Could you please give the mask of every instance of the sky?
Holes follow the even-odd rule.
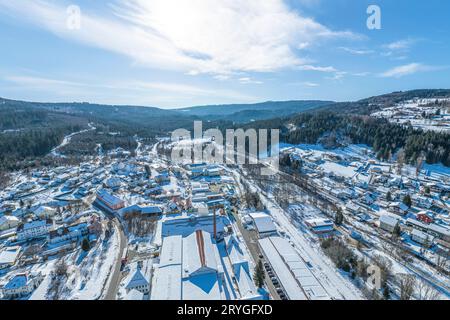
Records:
[[[96,1],[0,0],[0,96],[5,98],[49,102],[83,102],[175,108],[207,104],[252,103],[273,100],[321,100],[350,101],[394,91],[424,88],[450,88],[450,1],[434,0],[421,1],[401,0],[124,0]],[[376,5],[380,10],[379,21],[373,11],[368,12],[369,5]],[[379,29],[368,28],[367,20],[380,22]]]

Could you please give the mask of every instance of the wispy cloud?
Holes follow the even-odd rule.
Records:
[[[370,50],[356,49],[345,47],[338,48],[344,51],[353,55],[368,55],[374,53],[374,51],[372,50]]]
[[[304,71],[313,71],[329,73],[337,72],[338,70],[332,66],[328,66],[324,67],[325,66],[304,65],[300,65],[302,66],[298,66],[296,69]]]
[[[332,30],[310,18],[305,17],[288,7],[283,0],[248,0],[243,2],[235,0],[194,0],[190,1],[168,0],[117,0],[110,6],[111,12],[86,12],[82,10],[82,26],[80,30],[71,30],[66,27],[67,12],[64,5],[42,0],[33,1],[29,0],[0,0],[0,9],[14,15],[19,19],[32,23],[61,37],[130,57],[135,63],[152,68],[181,71],[193,75],[204,73],[225,75],[235,72],[269,72],[304,64],[306,60],[296,50],[304,44],[316,43],[337,38],[358,38],[353,32]]]
[[[387,49],[392,51],[401,50],[406,50],[410,49],[413,45],[417,43],[418,41],[417,39],[409,38],[408,39],[404,39],[389,43],[384,45],[383,47]]]
[[[412,63],[410,64],[409,64],[398,66],[384,72],[379,75],[380,77],[389,78],[399,78],[417,73],[419,72],[432,71],[440,69],[442,67],[430,66],[419,63]]]
[[[131,103],[146,104],[155,104],[162,103],[166,106],[170,107],[174,107],[173,103],[181,104],[180,101],[189,101],[195,98],[216,100],[214,99],[222,99],[230,101],[249,101],[254,102],[260,100],[256,97],[226,89],[219,89],[168,82],[146,81],[129,80],[125,79],[118,81],[114,81],[101,83],[94,81],[69,81],[52,78],[41,77],[37,76],[10,75],[3,77],[3,80],[14,85],[20,90],[44,92],[55,95],[62,94],[66,95],[65,99],[82,101],[91,96],[100,96],[104,93],[108,93],[107,98],[95,102],[108,103],[115,103],[126,97],[123,101],[127,104]]]
[[[318,83],[310,82],[302,82],[301,85],[308,87],[319,87],[320,85]]]
[[[253,80],[252,78],[248,77],[241,77],[243,78],[239,78],[238,81],[242,84],[263,84],[263,82],[258,80]]]

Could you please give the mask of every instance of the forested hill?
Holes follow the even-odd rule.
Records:
[[[367,98],[353,102],[345,102],[333,103],[317,108],[316,111],[329,111],[350,114],[368,115],[384,108],[391,107],[400,102],[417,98],[422,99],[434,99],[446,97],[450,97],[450,89],[417,89],[419,90],[404,91],[400,91],[382,95]]]
[[[156,108],[132,106],[111,106],[83,103],[40,103],[9,100],[0,98],[0,170],[19,168],[24,160],[31,160],[47,155],[53,147],[60,143],[65,135],[85,129],[91,121],[97,126],[97,136],[79,137],[77,148],[87,145],[95,145],[96,139],[101,138],[102,143],[111,147],[124,145],[131,146],[134,135],[149,139],[162,135],[167,135],[170,131],[180,128],[192,129],[194,120],[204,120],[204,130],[212,127],[227,128],[245,126],[255,128],[281,128],[284,141],[292,143],[315,143],[326,136],[326,142],[330,144],[339,144],[343,139],[355,143],[364,143],[370,145],[377,151],[380,158],[387,159],[402,150],[408,162],[413,163],[424,157],[430,163],[442,163],[450,167],[450,138],[448,134],[415,130],[409,127],[390,123],[384,119],[375,119],[368,116],[373,112],[413,98],[433,98],[450,97],[450,90],[414,90],[416,91],[398,92],[369,98],[355,102],[305,101],[270,102],[251,105],[230,105],[198,107],[174,110],[165,110]],[[107,132],[121,134],[111,139]]]
[[[279,118],[255,122],[247,125],[246,128],[281,128],[281,141],[293,144],[308,143],[314,144],[319,142],[329,146],[339,146],[346,143],[358,143],[366,144],[374,148],[380,159],[388,160],[400,152],[405,161],[414,164],[423,159],[430,164],[441,163],[450,167],[450,134],[431,131],[418,130],[408,126],[391,123],[386,119],[376,118],[368,116],[373,112],[393,105],[400,102],[416,98],[422,99],[450,97],[450,90],[417,90],[405,92],[398,92],[354,102],[332,104],[316,110],[289,117]]]
[[[187,115],[198,116],[208,120],[227,120],[240,123],[249,122],[255,120],[263,120],[283,116],[287,116],[302,112],[316,109],[334,103],[331,101],[309,100],[301,100],[299,101],[271,101],[254,104],[243,104],[221,105],[202,106],[179,109],[177,110]]]
[[[117,147],[130,144],[129,142],[136,134],[143,138],[151,138],[166,133],[171,130],[192,125],[194,118],[180,115],[176,112],[154,108],[126,106],[111,106],[82,103],[39,103],[0,99],[0,169],[16,169],[25,166],[33,160],[47,155],[55,146],[59,145],[66,135],[88,128],[88,123],[93,122],[100,132],[107,133],[102,136],[96,135],[106,144]],[[92,141],[92,137],[85,137],[83,142]],[[114,133],[114,136],[108,134],[108,132]],[[116,133],[120,133],[119,137]]]

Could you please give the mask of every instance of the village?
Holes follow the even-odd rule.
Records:
[[[248,166],[229,166],[218,164],[174,164],[164,151],[172,142],[166,137],[153,145],[140,145],[134,154],[120,149],[88,159],[79,165],[15,173],[9,187],[0,191],[0,295],[1,299],[66,300],[318,300],[367,299],[367,289],[382,290],[356,280],[351,267],[337,266],[325,250],[325,241],[339,239],[359,258],[370,263],[382,256],[396,273],[414,275],[433,298],[446,299],[450,297],[449,274],[450,220],[450,172],[444,167],[423,166],[419,168],[377,161],[369,147],[353,146],[329,151],[318,145],[282,146],[282,156],[289,156],[289,163],[297,162],[296,172],[301,172],[300,182],[291,179],[288,184],[280,183],[277,189],[269,179],[281,179],[285,173],[279,172],[265,180],[255,175]],[[388,284],[391,298],[400,298],[404,289],[393,274]],[[421,298],[417,290],[413,290],[410,298]],[[401,251],[402,260],[393,251]]]
[[[372,114],[373,117],[384,118],[389,119],[390,122],[405,125],[410,125],[417,129],[421,129],[425,131],[431,130],[441,132],[450,132],[450,109],[448,106],[450,99],[446,98],[438,99],[416,99],[418,98],[398,103],[392,107],[387,108],[383,108],[383,110]]]

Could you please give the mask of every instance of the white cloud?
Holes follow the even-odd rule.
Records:
[[[337,73],[336,71],[332,77],[326,77],[326,79],[337,81],[341,80],[343,79],[346,74],[347,76],[347,72],[343,71],[337,71]]]
[[[438,69],[438,67],[429,66],[419,63],[410,63],[412,64],[403,65],[395,67],[379,75],[382,77],[389,78],[401,78],[401,77],[414,74],[418,72],[430,71]]]
[[[189,85],[178,83],[148,81],[126,80],[105,82],[95,81],[88,82],[82,81],[69,81],[51,78],[36,76],[11,75],[3,77],[4,80],[15,85],[17,89],[30,91],[50,93],[54,96],[62,95],[62,99],[70,100],[86,101],[86,98],[93,97],[97,99],[95,102],[116,104],[121,101],[126,104],[134,103],[147,105],[161,103],[168,107],[174,107],[173,103],[182,105],[183,101],[209,99],[213,102],[217,99],[222,99],[228,101],[239,101],[254,102],[259,100],[258,98],[231,90],[225,89],[219,89]],[[107,93],[107,98],[98,100],[99,95],[101,97],[103,93]]]
[[[192,0],[188,1],[172,0],[115,0],[110,12],[89,12],[82,7],[82,22],[80,30],[71,30],[66,27],[67,18],[66,7],[61,2],[38,0],[0,0],[0,9],[52,32],[61,37],[127,56],[135,63],[152,68],[180,71],[193,75],[201,73],[221,74],[225,75],[235,72],[268,72],[300,65],[306,62],[296,51],[305,45],[335,38],[357,38],[355,34],[348,32],[334,31],[291,9],[281,0],[215,0]]]
[[[407,50],[417,42],[417,40],[415,39],[410,38],[408,39],[404,39],[387,44],[386,43],[383,47],[392,51],[401,50]]]
[[[371,50],[354,49],[346,47],[341,47],[338,49],[340,49],[351,54],[356,55],[368,55],[373,53],[375,51]]]
[[[322,66],[304,65],[302,65],[297,67],[298,70],[307,71],[313,71],[329,73],[337,72],[338,70],[335,68],[331,66],[324,67]]]
[[[316,83],[310,82],[303,82],[301,83],[303,86],[310,87],[319,87],[320,85]]]
[[[238,81],[242,84],[261,84],[264,82],[260,81],[251,79],[253,78],[247,77],[241,77],[243,78],[239,78]]]

